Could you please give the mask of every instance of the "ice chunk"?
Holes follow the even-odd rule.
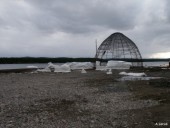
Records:
[[[70,66],[68,64],[58,65],[54,65],[54,64],[50,62],[49,64],[48,62],[48,66],[43,69],[36,70],[39,72],[71,72]]]
[[[100,66],[100,61],[96,61],[96,67],[99,66]]]
[[[87,73],[84,68],[83,70],[82,68],[81,73]]]
[[[162,64],[164,65],[160,65],[160,67],[169,67],[169,64]]]
[[[89,62],[72,62],[70,63],[65,63],[67,64],[71,67],[70,68],[74,70],[75,69],[92,69],[94,67],[93,63]]]
[[[127,75],[127,73],[125,72],[121,72],[118,74],[123,75]]]
[[[96,61],[96,70],[104,71],[108,70],[106,68],[106,66],[102,66],[100,65],[100,61]]]
[[[106,66],[98,66],[97,65],[96,70],[104,71],[108,71],[107,70]]]
[[[49,62],[47,68],[55,68],[55,65],[51,62]]]
[[[129,69],[132,64],[130,62],[120,61],[108,61],[107,65],[105,66],[100,66],[99,63],[101,62],[97,61],[96,62],[96,70],[99,70],[104,71],[108,69]]]
[[[106,74],[112,74],[112,69],[109,69],[108,73],[107,71]]]
[[[37,72],[51,72],[51,70],[50,69],[46,67],[47,68],[42,69],[38,69]]]
[[[66,64],[64,64],[60,66],[58,65],[54,65],[55,70],[53,71],[56,72],[71,72],[70,66]]]

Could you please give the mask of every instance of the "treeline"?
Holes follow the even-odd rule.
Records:
[[[132,59],[129,58],[125,59],[107,59],[107,62],[109,60],[120,60],[130,62],[165,62],[170,61],[170,59],[169,58],[163,59],[160,58],[156,59],[158,58],[153,59],[151,58],[137,59]],[[106,61],[106,60],[102,60],[105,61]]]
[[[109,59],[105,60],[93,58],[69,58],[65,57],[55,58],[39,57],[13,57],[9,58],[3,57],[4,58],[0,58],[0,64],[17,64],[32,63],[46,63],[50,62],[55,63],[59,63],[74,62],[93,62],[97,61],[106,62],[109,60],[119,60],[131,62],[156,62],[165,61],[169,61],[170,59],[144,59],[140,60],[138,59]]]
[[[50,62],[55,63],[59,63],[74,62],[95,62],[95,58],[68,58],[64,57],[58,58],[54,58],[38,57],[34,58],[36,57],[23,57],[19,58],[15,57],[10,58],[6,58],[2,57],[4,58],[0,58],[0,64],[17,64],[32,63],[46,63]]]

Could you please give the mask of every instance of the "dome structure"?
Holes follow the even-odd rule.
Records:
[[[142,59],[142,57],[140,53],[138,48],[133,41],[121,33],[117,33],[119,32],[112,34],[102,42],[102,43],[97,50],[96,54],[96,58],[101,59],[105,59],[112,60],[110,59],[117,60],[127,60],[131,62],[132,62],[132,66],[143,66]]]

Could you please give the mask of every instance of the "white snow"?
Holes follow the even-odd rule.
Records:
[[[138,77],[143,76],[148,76],[144,73],[132,73],[120,72],[119,74],[121,75],[134,76]]]
[[[31,65],[32,66],[27,66],[27,68],[39,68],[37,66]]]

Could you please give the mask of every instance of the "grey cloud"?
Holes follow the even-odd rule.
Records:
[[[160,0],[154,1],[142,0],[106,0],[93,0],[89,1],[85,0],[36,0],[30,0],[24,1],[14,0],[10,1],[2,0],[0,3],[0,56],[57,56],[84,57],[88,56],[93,57],[95,53],[95,39],[98,39],[98,45],[108,36],[114,32],[119,31],[123,33],[133,40],[136,43],[144,57],[148,57],[153,53],[165,51],[165,52],[170,51],[169,43],[170,37],[170,12],[169,7],[170,3],[169,0]]]
[[[49,28],[49,29],[54,31],[58,30],[66,32],[77,33],[82,33],[91,31],[95,31],[96,26],[105,27],[112,29],[123,30],[132,29],[135,25],[136,15],[140,10],[140,5],[138,5],[138,0],[137,1],[133,0],[128,0],[126,4],[123,4],[123,8],[122,5],[122,1],[120,2],[115,0],[111,0],[107,2],[103,0],[95,0],[89,1],[81,0],[83,1],[73,0],[63,1],[57,0],[43,1],[41,2],[38,0],[34,1],[30,1],[32,2],[30,4],[34,6],[34,8],[38,8],[40,13],[37,13],[37,17],[34,22],[39,28],[44,30]],[[129,4],[127,3],[130,2]]]
[[[29,14],[28,10],[23,11],[22,5],[19,9],[16,5],[14,12],[9,6],[7,13],[8,15],[6,19],[5,17],[6,23],[6,24],[14,27],[21,28],[21,27],[25,28],[25,24],[30,24],[36,27],[41,31],[45,31],[50,32],[60,31],[74,33],[79,33],[94,32],[99,31],[95,29],[98,28],[105,27],[111,29],[123,30],[132,29],[135,25],[136,13],[140,12],[139,11],[140,6],[138,5],[137,7],[137,2],[134,1],[130,3],[131,5],[128,4],[128,0],[126,4],[122,8],[122,2],[121,2],[114,0],[110,0],[106,5],[106,1],[100,0],[96,1],[96,0],[89,1],[81,0],[83,1],[73,0],[64,1],[58,0],[52,0],[48,1],[44,0],[34,0],[31,1],[27,1],[28,7],[31,6],[31,8],[27,8],[32,10],[33,10],[33,12]]]

